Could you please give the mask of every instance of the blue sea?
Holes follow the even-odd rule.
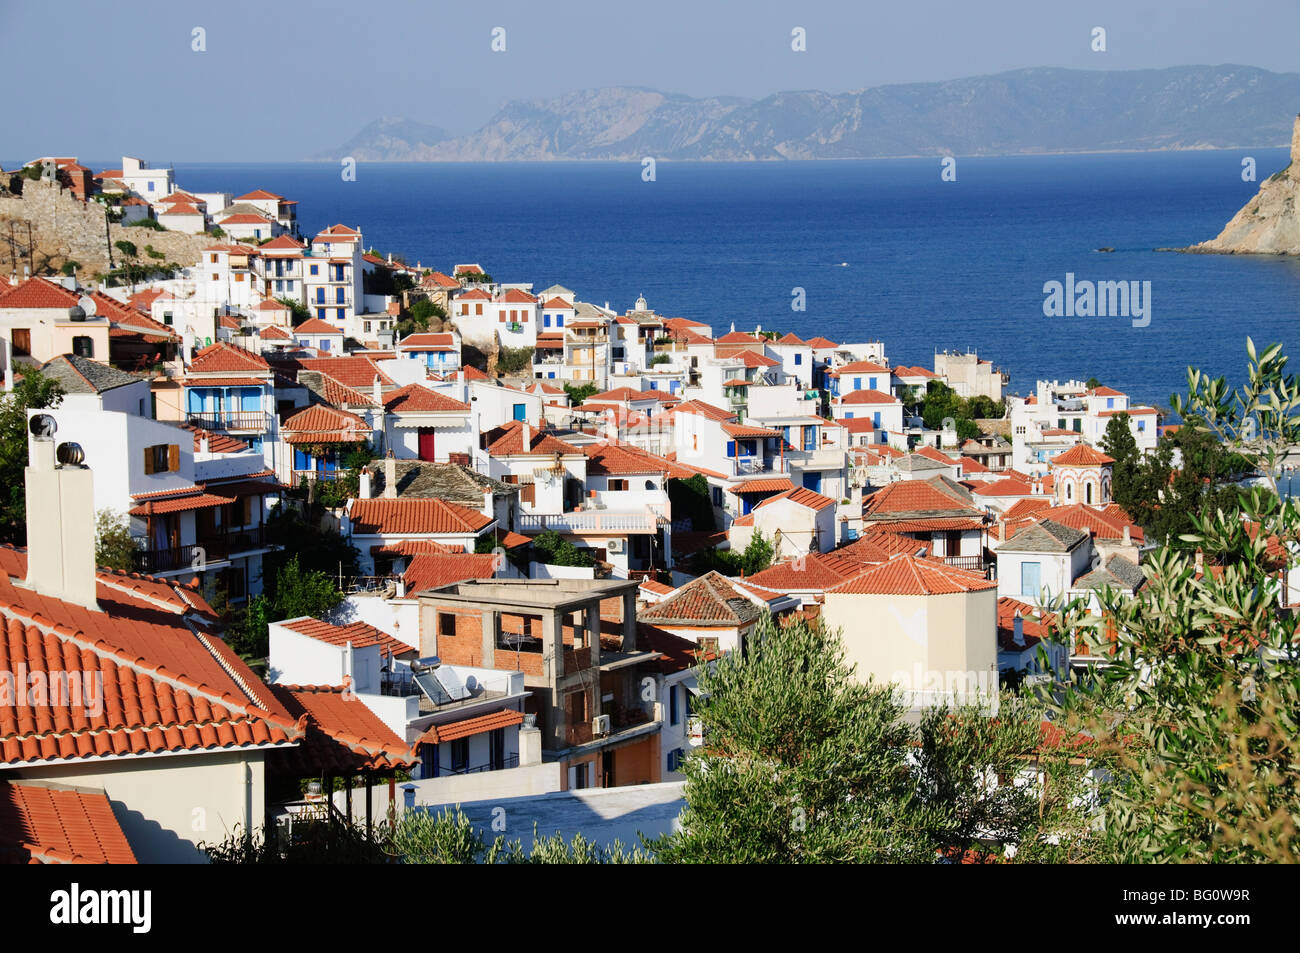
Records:
[[[587,300],[627,310],[641,293],[659,313],[709,322],[716,330],[765,328],[842,340],[883,340],[892,363],[931,365],[935,349],[973,349],[1011,374],[1011,392],[1029,393],[1038,378],[1097,378],[1144,401],[1167,404],[1170,393],[1184,390],[1188,364],[1238,380],[1244,367],[1246,335],[1258,343],[1281,341],[1300,362],[1300,261],[1257,257],[1188,255],[1154,251],[1212,238],[1259,186],[1241,179],[1243,155],[1255,157],[1260,181],[1287,164],[1286,149],[957,159],[956,182],[941,182],[939,159],[758,163],[658,163],[655,181],[643,181],[640,163],[360,164],[355,182],[343,181],[338,164],[176,165],[180,188],[242,192],[261,187],[298,200],[304,233],[339,221],[362,228],[366,244],[448,272],[457,262],[477,262],[499,280],[566,285]],[[1043,285],[1069,273],[1080,279],[1151,281],[1151,323],[1141,329],[1122,317],[1045,318]],[[792,311],[792,288],[806,291],[806,311]]]

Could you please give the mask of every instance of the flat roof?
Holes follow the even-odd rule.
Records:
[[[636,593],[640,581],[632,580],[555,579],[491,579],[487,580],[468,580],[421,592],[420,597],[439,601],[558,609],[591,601],[621,596],[626,593]]]

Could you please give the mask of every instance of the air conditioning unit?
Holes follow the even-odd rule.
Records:
[[[611,720],[609,715],[600,715],[593,718],[592,725],[593,736],[606,736],[610,733],[611,725]]]
[[[606,552],[612,554],[616,554],[623,553],[625,544],[624,540],[620,539],[611,539],[607,541]]]

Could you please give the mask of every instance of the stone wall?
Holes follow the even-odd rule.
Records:
[[[198,262],[203,248],[214,240],[208,237],[111,224],[105,233],[105,210],[99,203],[78,201],[68,189],[57,184],[25,181],[22,196],[0,195],[0,279],[16,272],[20,278],[27,263],[27,222],[31,223],[35,248],[33,256],[36,272],[41,273],[45,269],[57,270],[68,260],[80,263],[79,277],[88,282],[94,273],[110,270],[108,247],[119,240],[131,241],[138,247],[142,261],[150,261],[143,250],[148,244],[166,257],[160,260],[188,266]],[[9,239],[11,221],[17,255],[12,254]],[[114,249],[114,264],[120,264],[121,255]]]

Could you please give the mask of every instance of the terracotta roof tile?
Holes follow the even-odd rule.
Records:
[[[484,437],[487,453],[497,456],[522,455],[553,455],[558,453],[564,455],[582,454],[581,450],[534,426],[529,428],[529,446],[525,449],[523,439],[523,421],[511,421],[506,424],[485,432]]]
[[[356,622],[345,625],[336,625],[310,616],[279,622],[282,627],[330,645],[343,646],[350,642],[354,648],[363,648],[377,645],[396,656],[415,651],[413,647],[364,622]]]
[[[1096,466],[1115,463],[1114,459],[1101,452],[1094,449],[1086,444],[1081,443],[1052,458],[1050,462],[1054,466]]]
[[[79,296],[57,284],[42,278],[30,278],[0,294],[0,309],[69,309],[78,304]]]
[[[733,585],[733,581],[715,571],[711,571],[678,588],[674,593],[661,601],[645,608],[638,615],[638,620],[663,625],[676,623],[694,625],[712,625],[728,627],[743,626],[757,620],[761,611],[756,604]]]
[[[271,691],[290,714],[304,720],[305,736],[302,746],[283,757],[299,771],[375,770],[412,767],[418,760],[410,746],[351,692],[342,686],[317,686],[273,685]]]
[[[834,500],[805,487],[797,487],[776,494],[763,500],[754,509],[760,509],[779,501],[786,500],[813,510],[819,511],[835,504]]]
[[[349,513],[353,533],[357,535],[371,535],[476,534],[494,521],[479,511],[438,499],[394,500],[355,500]]]
[[[522,724],[524,716],[522,712],[508,708],[503,708],[495,712],[433,726],[418,738],[414,744],[437,744],[517,725]]]
[[[189,367],[189,374],[266,372],[270,370],[269,363],[259,355],[225,342],[219,342],[205,347],[197,352]]]
[[[67,790],[0,780],[0,863],[44,863],[135,864],[135,856],[119,824],[106,794],[102,792]]]
[[[383,396],[386,411],[393,413],[457,413],[469,415],[470,410],[469,405],[417,383],[413,383]]]
[[[939,561],[907,555],[897,555],[886,562],[868,568],[856,576],[832,588],[829,593],[850,594],[914,595],[937,595],[997,589],[997,582],[986,579],[983,575],[949,566]]]
[[[285,442],[292,444],[365,442],[370,439],[372,432],[369,425],[358,416],[329,406],[319,404],[310,406],[286,419],[280,427]]]

